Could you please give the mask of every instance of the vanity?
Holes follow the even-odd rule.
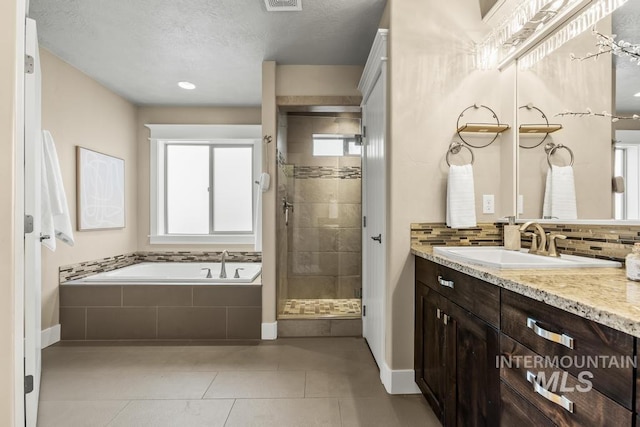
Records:
[[[439,255],[429,246],[414,243],[411,248],[415,258],[415,379],[425,397],[444,426],[504,425],[566,426],[631,426],[640,421],[637,414],[635,357],[640,333],[640,284],[627,281],[622,268],[495,269],[485,267]]]

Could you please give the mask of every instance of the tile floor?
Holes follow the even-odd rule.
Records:
[[[361,317],[361,299],[287,299],[278,317],[288,319],[294,318],[299,319],[312,317],[314,318],[319,316],[323,318],[331,317],[348,318],[357,318]]]
[[[242,426],[277,427],[322,426],[384,426],[441,426],[421,395],[389,396],[379,381],[379,373],[363,338],[290,338],[244,345],[178,346],[81,346],[57,345],[44,350],[38,427],[147,426],[157,427]]]

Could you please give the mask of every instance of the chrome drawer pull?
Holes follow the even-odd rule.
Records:
[[[441,277],[443,276],[438,276],[438,281],[441,286],[447,287],[453,289],[454,287],[454,283],[453,281],[445,280]]]
[[[568,335],[555,333],[542,328],[537,325],[537,321],[531,318],[527,318],[527,327],[531,329],[539,336],[550,341],[561,344],[571,349],[574,349],[574,339]]]
[[[554,393],[542,387],[538,382],[535,374],[527,370],[527,381],[533,384],[534,391],[539,394],[546,399],[560,406],[571,413],[574,413],[574,403],[565,397]]]

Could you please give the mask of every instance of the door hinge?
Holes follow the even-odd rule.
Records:
[[[362,310],[362,316],[365,317],[366,315],[366,305],[363,305]]]
[[[367,226],[367,217],[365,216],[363,216],[363,228],[366,228]]]
[[[355,145],[358,146],[362,146],[363,144],[363,135],[356,134],[355,137]]]
[[[25,394],[28,394],[34,391],[34,379],[33,375],[28,375],[24,377],[24,386]]]
[[[361,137],[366,138],[366,126],[363,126],[362,129],[362,133]]]
[[[25,63],[24,65],[26,74],[33,74],[34,72],[34,57],[30,55],[25,54]]]
[[[34,230],[34,219],[32,215],[25,215],[24,220],[24,234],[29,234],[33,232]]]

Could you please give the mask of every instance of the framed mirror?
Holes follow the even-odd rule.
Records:
[[[640,113],[640,66],[627,55],[612,55],[603,36],[618,35],[615,39],[629,42],[631,51],[640,41],[640,0],[628,0],[624,5],[575,37],[557,33],[551,35],[527,56],[518,59],[517,84],[518,112],[517,116],[518,138],[517,204],[518,218],[571,221],[640,220],[640,121],[632,118]]]

